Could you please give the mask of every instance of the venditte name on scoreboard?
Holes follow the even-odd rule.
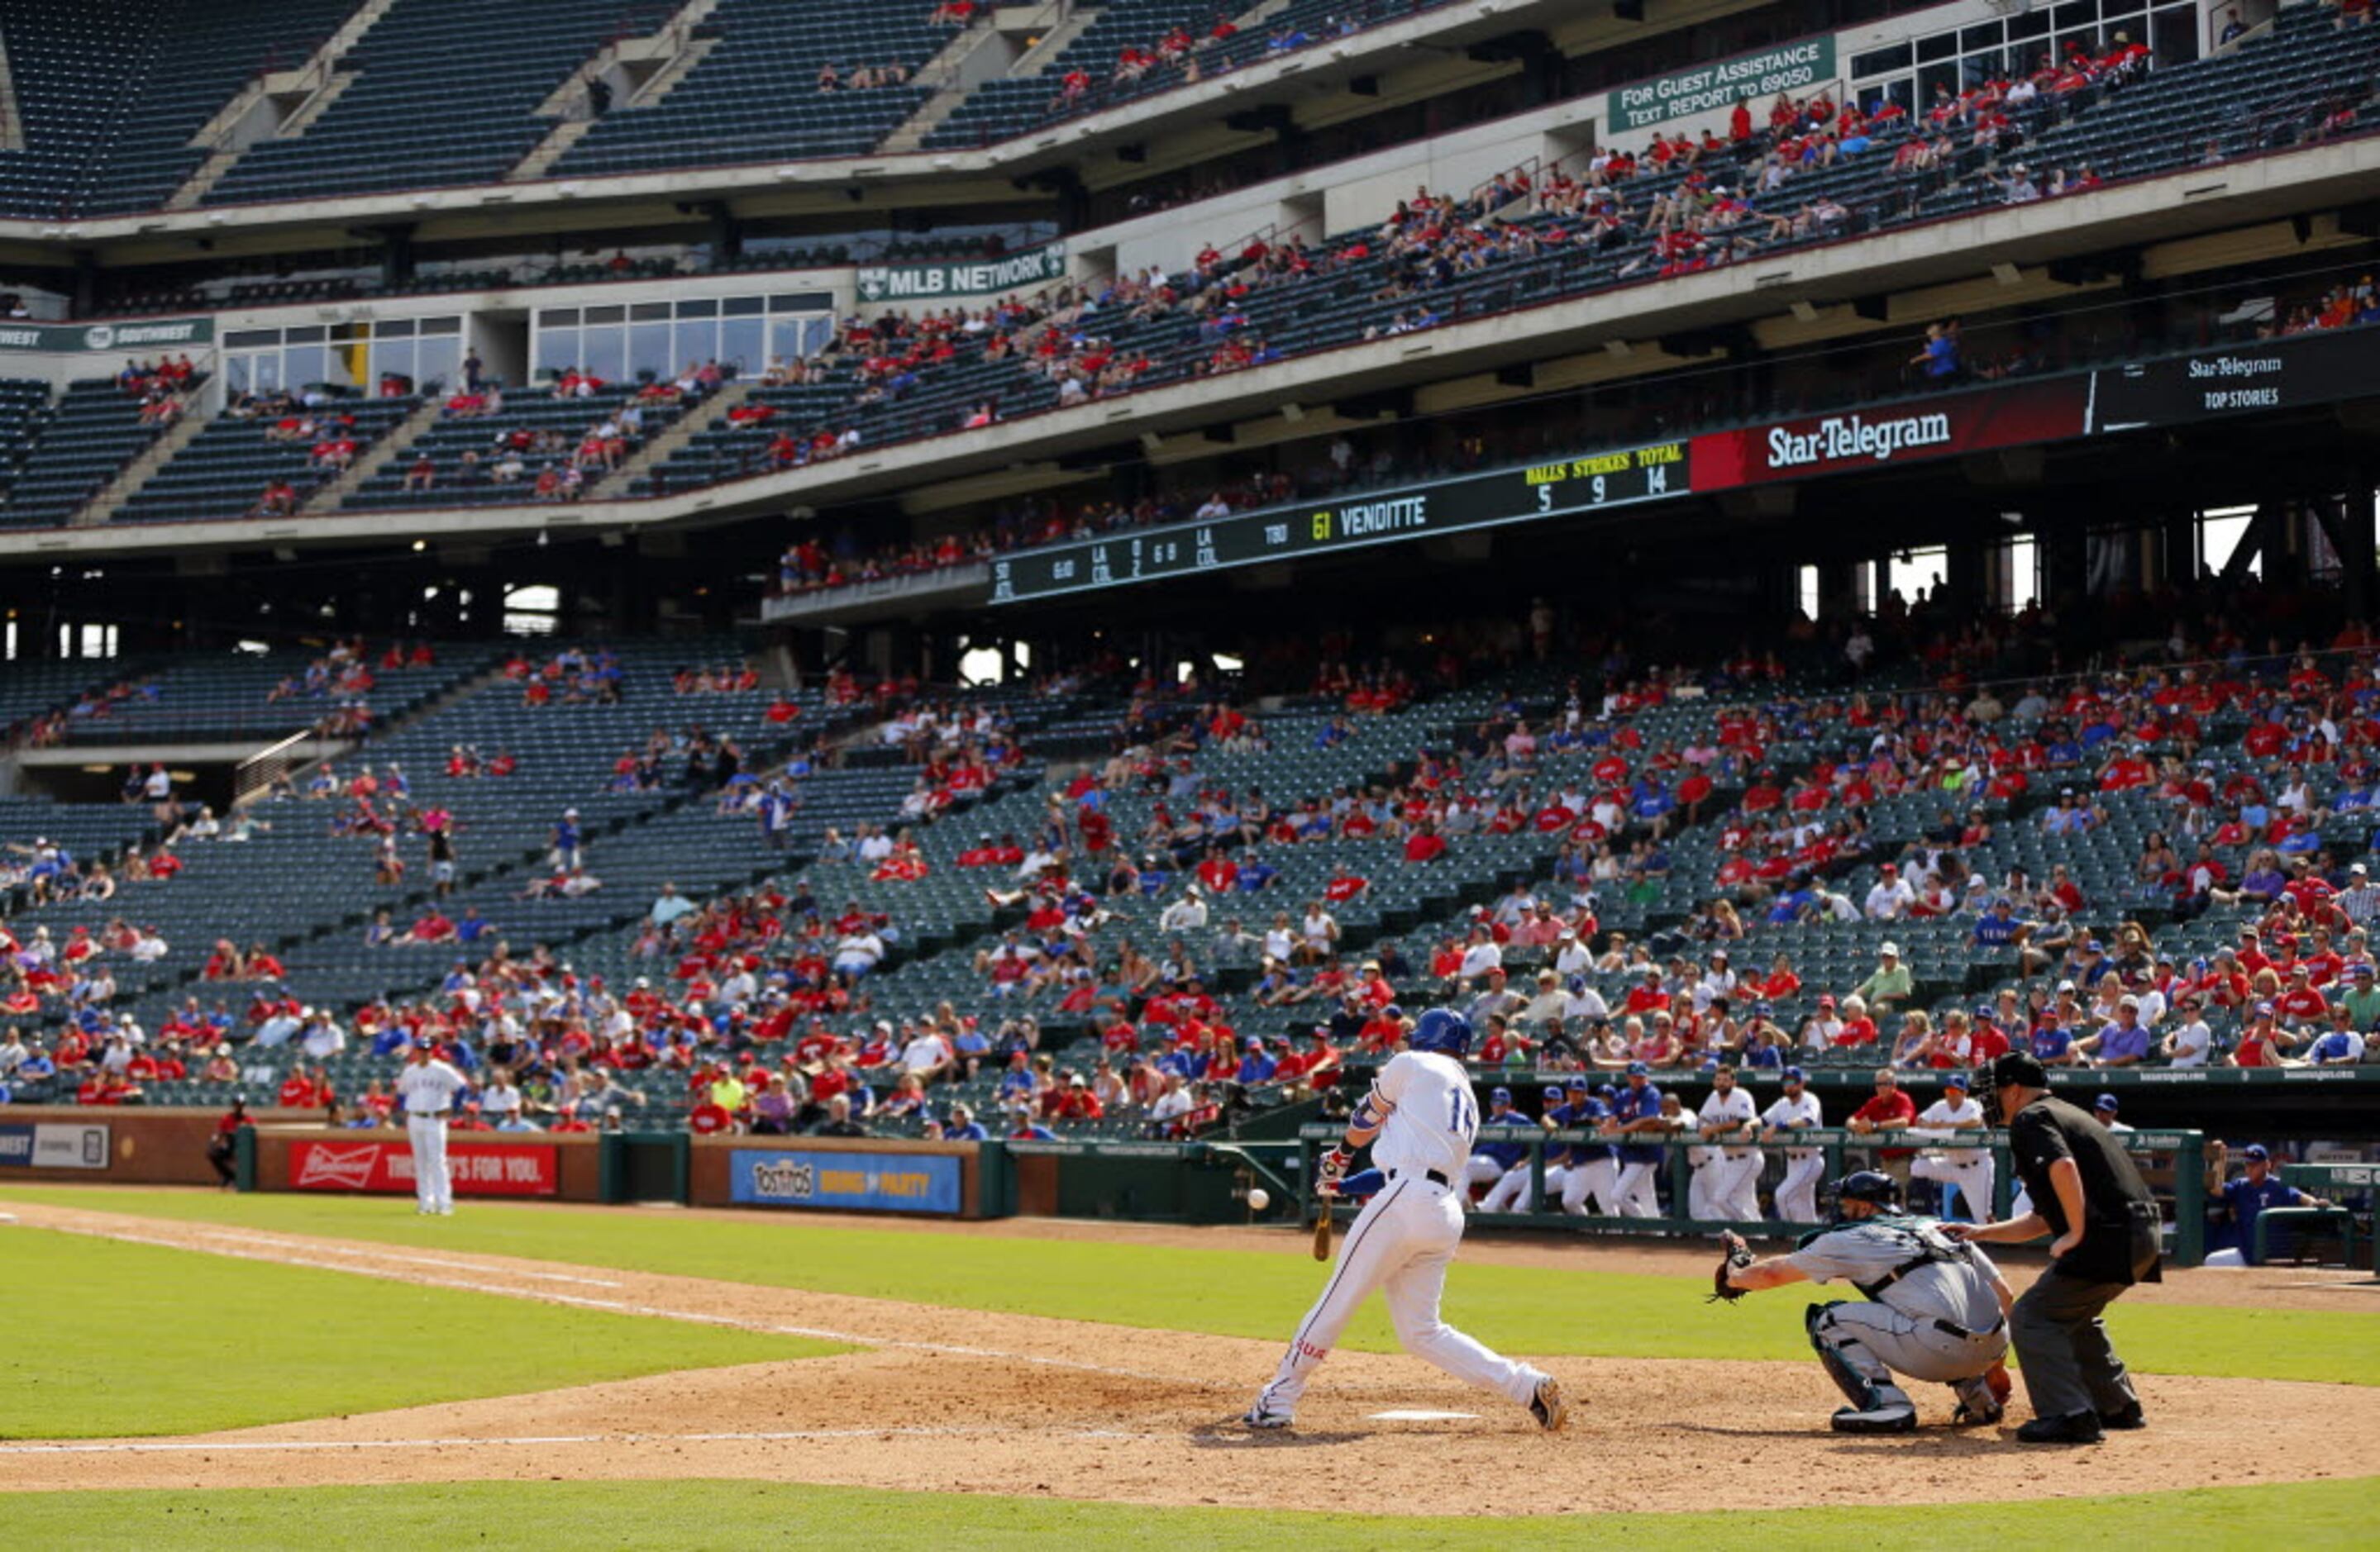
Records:
[[[1000,557],[991,564],[990,603],[1005,603],[1031,598],[1253,564],[1334,549],[1549,517],[1683,495],[1691,490],[1688,443],[1679,441],[1525,467],[1463,475],[1333,505],[1241,513],[1157,532],[1118,534]]]

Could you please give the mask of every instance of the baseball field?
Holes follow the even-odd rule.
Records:
[[[401,1200],[15,1186],[0,1190],[0,1252],[13,1318],[0,1347],[0,1534],[11,1547],[414,1545],[447,1540],[548,1546],[791,1545],[1277,1546],[1291,1539],[1387,1547],[1531,1544],[1925,1546],[1987,1535],[2025,1545],[2374,1546],[2380,1522],[2380,1290],[2365,1276],[2289,1267],[2180,1274],[2118,1304],[2110,1327],[2141,1378],[2152,1426],[2084,1450],[2027,1450],[2000,1429],[1950,1429],[1947,1388],[1917,1388],[1926,1426],[1912,1437],[1855,1438],[1827,1431],[1836,1399],[1802,1337],[1806,1289],[1707,1304],[1709,1246],[1641,1250],[1476,1240],[1449,1278],[1448,1318],[1562,1378],[1574,1410],[1563,1435],[1398,1352],[1381,1309],[1360,1317],[1285,1434],[1251,1434],[1235,1421],[1320,1283],[1302,1234],[1066,1222],[922,1226],[855,1219],[466,1203],[453,1219],[420,1219]]]

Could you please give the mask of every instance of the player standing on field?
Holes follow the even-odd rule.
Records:
[[[1522,1405],[1549,1432],[1564,1425],[1567,1409],[1559,1383],[1548,1374],[1500,1356],[1445,1324],[1439,1316],[1444,1277],[1465,1229],[1460,1194],[1478,1122],[1476,1105],[1462,1059],[1470,1043],[1470,1027],[1459,1014],[1435,1008],[1422,1014],[1405,1049],[1385,1063],[1350,1122],[1343,1143],[1322,1158],[1319,1185],[1324,1194],[1354,1194],[1374,1176],[1376,1192],[1349,1229],[1322,1294],[1302,1320],[1275,1374],[1243,1419],[1253,1429],[1286,1428],[1307,1383],[1374,1288],[1382,1289],[1400,1340],[1406,1350],[1477,1388],[1493,1390]],[[1371,1144],[1375,1169],[1351,1179],[1345,1174],[1353,1151]]]
[[[449,1215],[453,1212],[451,1184],[446,1156],[447,1124],[457,1095],[468,1085],[459,1071],[436,1057],[433,1038],[426,1035],[415,1037],[409,1063],[395,1081],[395,1095],[404,1107],[414,1167],[418,1213]]]

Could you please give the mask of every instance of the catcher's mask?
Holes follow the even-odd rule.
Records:
[[[1830,1186],[1834,1206],[1839,1215],[1842,1204],[1851,1201],[1865,1202],[1881,1210],[1899,1210],[1900,1204],[1899,1184],[1888,1175],[1876,1170],[1858,1170],[1846,1174]]]

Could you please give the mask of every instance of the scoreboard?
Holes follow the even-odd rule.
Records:
[[[1329,504],[1280,506],[1026,551],[993,559],[990,603],[1006,604],[1146,581],[1154,581],[1475,528],[1583,514],[1684,496],[1691,491],[1689,443],[1681,440],[1423,483]]]

